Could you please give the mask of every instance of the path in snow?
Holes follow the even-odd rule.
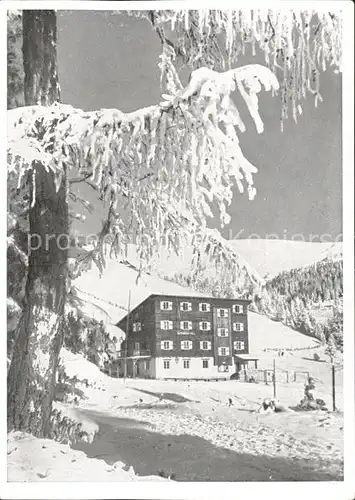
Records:
[[[109,464],[119,461],[130,464],[139,475],[156,475],[160,473],[179,481],[325,481],[342,479],[342,454],[338,447],[328,442],[321,443],[305,434],[304,439],[294,437],[292,429],[300,425],[300,417],[294,413],[271,416],[257,416],[247,411],[233,409],[228,413],[225,407],[213,415],[204,404],[203,413],[183,405],[168,405],[163,402],[159,404],[144,406],[136,405],[116,408],[109,413],[98,412],[91,410],[82,410],[85,415],[99,424],[100,430],[92,444],[80,443],[75,447],[85,452],[88,456],[105,460]],[[331,417],[323,414],[317,416],[324,428]],[[289,432],[287,425],[292,418],[296,419]]]

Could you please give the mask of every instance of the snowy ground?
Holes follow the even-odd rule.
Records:
[[[301,413],[291,411],[279,414],[262,415],[255,412],[263,398],[273,394],[270,386],[230,382],[180,382],[140,380],[117,381],[116,395],[111,393],[109,408],[98,405],[83,405],[82,414],[98,423],[100,430],[93,443],[78,445],[78,449],[85,451],[90,457],[101,458],[110,464],[118,460],[131,464],[138,473],[143,475],[162,474],[179,481],[200,480],[231,481],[340,480],[342,476],[342,441],[343,431],[342,414],[323,412]],[[279,397],[284,404],[295,404],[302,396],[302,383],[295,387],[278,387]],[[234,403],[230,408],[227,404],[229,396]]]
[[[123,463],[117,461],[109,465],[103,460],[88,458],[84,452],[73,450],[67,445],[44,439],[36,439],[31,435],[20,432],[13,432],[8,435],[8,482],[32,482],[75,481],[86,481],[90,479],[96,481],[135,481],[139,480],[150,481],[163,479],[159,477],[140,477],[136,475],[132,467],[128,467]]]
[[[341,480],[343,464],[343,412],[303,412],[289,411],[284,413],[263,415],[256,412],[263,398],[272,396],[272,387],[264,384],[250,384],[232,381],[222,382],[182,382],[151,380],[131,380],[113,379],[99,372],[95,366],[80,357],[63,351],[64,363],[71,376],[77,374],[90,380],[90,387],[81,386],[86,397],[77,408],[70,404],[60,406],[94,433],[92,443],[80,443],[71,448],[67,445],[33,438],[27,435],[16,433],[9,435],[8,460],[8,477],[10,481],[59,481],[63,480],[116,481],[158,479],[162,476],[181,481],[199,480],[242,481],[294,481]],[[277,396],[284,405],[293,407],[302,399],[303,383],[277,384]],[[313,372],[325,380],[317,383],[316,396],[321,397],[329,404],[331,392],[328,379],[323,378],[329,371],[329,364],[309,361],[313,366]],[[281,361],[291,366],[304,366],[302,356],[298,354]],[[341,386],[342,380],[337,378],[337,401],[342,409]],[[228,398],[232,399],[232,406],[228,406]]]

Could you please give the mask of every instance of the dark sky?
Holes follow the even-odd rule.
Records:
[[[265,92],[260,99],[260,110],[265,126],[264,134],[257,134],[253,123],[241,109],[248,130],[239,136],[244,155],[260,170],[254,177],[257,195],[253,201],[249,201],[247,195],[241,195],[236,188],[232,206],[229,211],[233,222],[222,231],[226,237],[233,237],[240,231],[239,238],[245,238],[253,234],[263,237],[274,234],[281,238],[290,239],[299,233],[307,242],[313,234],[320,236],[330,234],[332,239],[336,239],[341,231],[341,77],[329,71],[321,75],[321,94],[324,100],[316,109],[311,96],[303,103],[303,114],[296,125],[291,117],[285,124],[283,133],[280,129],[280,99]],[[148,22],[123,15],[110,16],[101,11],[63,11],[58,14],[59,34],[58,49],[60,82],[63,102],[88,110],[107,108],[117,108],[128,112],[160,101],[158,60],[160,45]],[[91,216],[83,229],[90,232],[98,230],[102,213],[98,208],[95,216]],[[240,60],[240,64],[263,63],[262,59],[250,57]],[[213,219],[211,226],[219,227],[219,219]],[[88,190],[87,195],[92,198],[92,194]]]

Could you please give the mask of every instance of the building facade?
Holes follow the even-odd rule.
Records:
[[[226,299],[190,296],[151,295],[116,325],[126,333],[126,339],[122,344],[119,359],[119,372],[121,376],[153,378],[229,378],[236,370],[235,354],[249,354],[247,309],[250,301],[239,299]]]

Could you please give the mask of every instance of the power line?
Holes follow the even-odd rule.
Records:
[[[75,287],[78,291],[85,294],[86,295],[90,296],[96,300],[103,302],[112,306],[118,308],[127,312],[129,310],[123,306],[118,304],[111,301],[108,301],[96,296],[97,295],[91,294],[93,293],[86,292],[82,290],[77,287]]]

